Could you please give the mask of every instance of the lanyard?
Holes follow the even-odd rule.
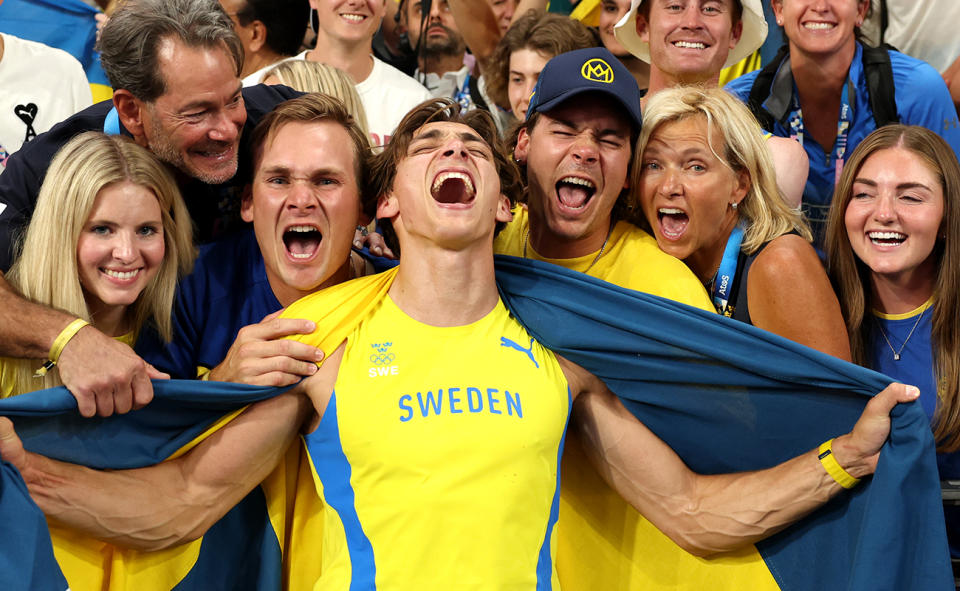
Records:
[[[852,123],[852,109],[850,97],[853,93],[852,82],[848,77],[847,83],[843,87],[841,97],[841,107],[838,122],[838,128],[836,140],[831,154],[827,156],[828,164],[832,154],[835,170],[835,184],[843,168],[848,142],[849,129]],[[793,112],[790,117],[789,123],[792,137],[803,145],[804,137],[804,128],[802,111],[799,102],[798,93],[795,88],[793,100]]]
[[[727,316],[728,302],[737,268],[740,249],[744,234],[744,223],[739,223],[733,230],[728,239],[721,262],[713,281],[712,288],[712,299],[718,313]]]
[[[469,84],[472,76],[468,73],[462,87],[458,89],[452,98],[456,102],[460,105],[461,111],[465,112],[469,110],[472,103],[472,99],[469,87]]]

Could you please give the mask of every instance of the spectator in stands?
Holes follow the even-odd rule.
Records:
[[[295,91],[278,87],[259,86],[241,91],[239,76],[242,48],[227,17],[214,0],[125,0],[105,26],[100,42],[103,64],[115,89],[113,101],[94,105],[32,141],[12,157],[0,179],[0,270],[9,267],[14,233],[29,220],[44,175],[54,153],[72,137],[90,129],[128,135],[179,171],[177,180],[201,239],[208,239],[240,214],[229,208],[240,201],[229,193],[235,186],[244,124],[252,126],[261,116]],[[131,397],[142,405],[153,396],[147,375],[158,375],[128,348],[92,328],[83,328],[68,344],[59,359],[60,378],[78,399],[84,415],[94,415],[95,400],[104,396]],[[75,316],[28,302],[16,295],[0,278],[0,355],[36,359],[47,355],[58,334],[74,320]]]
[[[504,35],[514,21],[514,15],[518,6],[518,0],[488,0],[488,1],[500,30],[501,34]]]
[[[797,0],[771,0],[777,20],[783,28],[788,41],[787,50],[761,72],[750,73],[730,83],[727,88],[749,105],[767,130],[780,137],[795,137],[801,142],[809,158],[810,167],[802,204],[814,233],[816,246],[822,246],[824,225],[837,178],[849,153],[871,132],[880,125],[892,122],[924,126],[942,135],[958,154],[960,150],[960,130],[955,109],[943,80],[928,64],[894,51],[872,51],[857,40],[857,31],[869,9],[869,0],[835,0],[814,4]],[[867,82],[872,76],[877,82],[873,87]]]
[[[306,31],[309,11],[308,0],[219,0],[223,9],[233,22],[235,30],[243,45],[244,55],[241,75],[244,87],[260,83],[267,70],[281,60],[289,58],[300,52],[300,43]]]
[[[646,99],[663,89],[683,84],[694,84],[709,87],[717,86],[723,68],[735,64],[758,49],[766,36],[767,27],[759,0],[697,0],[685,3],[680,11],[674,9],[672,4],[634,0],[630,12],[615,29],[618,39],[634,55],[651,64],[650,83]],[[778,184],[790,207],[799,207],[806,179],[806,154],[795,141],[771,137],[767,144],[775,163]]]
[[[318,28],[316,45],[313,49],[300,54],[301,58],[328,64],[343,70],[355,81],[357,91],[363,101],[373,144],[379,146],[388,143],[393,130],[405,114],[416,105],[430,98],[430,93],[412,78],[372,56],[372,40],[385,14],[384,0],[369,0],[365,2],[347,3],[337,0],[310,0],[310,7],[317,11]]]
[[[629,180],[634,140],[640,129],[639,88],[624,66],[605,48],[590,48],[561,54],[548,61],[541,75],[526,121],[521,125],[513,154],[527,180],[527,207],[514,208],[513,219],[495,240],[495,252],[545,261],[579,271],[629,289],[642,291],[712,310],[701,284],[680,261],[662,253],[650,235],[629,222]]]
[[[405,28],[410,45],[417,52],[418,66],[415,76],[427,87],[432,96],[450,98],[458,102],[463,109],[483,108],[489,110],[487,106],[492,102],[485,92],[485,82],[479,71],[474,72],[465,62],[467,44],[448,2],[438,0],[431,3],[429,12],[424,14],[425,3],[421,0],[401,0],[401,25]]]
[[[9,273],[10,283],[24,298],[65,311],[77,317],[54,347],[62,349],[76,331],[89,323],[102,332],[131,346],[144,324],[150,322],[162,339],[171,339],[173,298],[178,277],[192,268],[195,252],[192,240],[190,218],[172,175],[149,151],[124,138],[89,131],[73,138],[55,156],[38,198],[37,207],[23,243],[22,252]],[[54,366],[58,352],[49,359],[0,359],[0,396],[4,397],[63,384]],[[132,400],[105,398],[97,403],[101,414],[130,411]]]
[[[661,249],[685,262],[711,293],[716,311],[849,361],[850,355],[839,304],[810,241],[810,232],[800,213],[786,206],[775,183],[772,163],[757,124],[745,106],[723,90],[680,87],[659,92],[647,101],[632,182],[639,194],[640,205]]]
[[[960,355],[960,168],[950,146],[938,135],[922,127],[893,125],[874,131],[859,144],[841,174],[829,214],[826,245],[830,272],[836,286],[845,317],[854,361],[920,388],[920,402],[932,422],[938,451],[938,463],[942,480],[960,478]],[[945,507],[952,554],[960,557],[960,511],[955,507]]]
[[[0,87],[4,90],[0,95],[0,174],[4,171],[8,158],[24,144],[62,120],[92,104],[91,90],[81,64],[72,56],[64,51],[0,32]]]
[[[369,140],[339,98],[316,92],[283,103],[264,118],[252,137],[254,175],[243,197],[242,214],[253,227],[203,247],[194,272],[180,283],[172,341],[165,343],[148,333],[136,346],[148,361],[179,379],[203,376],[213,380],[275,385],[291,384],[314,372],[322,354],[314,347],[281,339],[285,336],[312,332],[312,323],[302,320],[275,318],[275,313],[306,294],[372,271],[361,257],[350,250],[360,211],[360,194],[368,172]]]
[[[306,93],[322,93],[338,98],[343,102],[356,125],[369,137],[366,115],[360,98],[350,77],[343,71],[326,64],[301,60],[289,60],[275,66],[266,73],[263,79],[264,84],[281,84]]]
[[[648,63],[636,57],[621,44],[616,38],[614,28],[631,9],[631,0],[601,0],[598,21],[598,32],[603,45],[621,61],[633,75],[641,89],[645,89],[649,86],[650,68]]]
[[[562,15],[530,11],[518,19],[499,42],[486,71],[487,83],[490,95],[501,108],[510,110],[518,121],[525,121],[531,95],[542,70],[548,61],[557,55],[598,45],[596,37],[583,24]]]

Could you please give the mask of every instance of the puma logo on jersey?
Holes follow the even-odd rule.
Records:
[[[501,346],[515,349],[524,353],[528,356],[537,369],[539,369],[539,365],[532,353],[532,346],[534,342],[533,338],[530,339],[530,344],[528,348],[523,347],[517,343],[505,337],[501,337]]]

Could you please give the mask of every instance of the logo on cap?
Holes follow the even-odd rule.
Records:
[[[598,58],[593,58],[584,63],[581,69],[581,73],[582,77],[590,81],[605,83],[612,83],[614,80],[614,74],[613,70],[605,60]]]

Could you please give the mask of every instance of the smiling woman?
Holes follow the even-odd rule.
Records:
[[[131,344],[146,322],[151,321],[166,340],[171,336],[171,314],[176,278],[190,270],[195,253],[192,241],[190,219],[175,182],[166,168],[147,150],[122,137],[88,131],[67,143],[53,159],[38,198],[37,207],[23,239],[21,252],[7,277],[12,286],[30,300],[66,311],[109,335]],[[0,395],[7,396],[62,384],[55,370],[33,377],[44,360],[2,359],[0,363]]]
[[[827,240],[830,268],[846,319],[854,361],[920,387],[923,407],[933,419],[940,450],[957,451],[960,445],[960,267],[960,166],[944,139],[922,127],[886,126],[868,136],[854,152],[839,181],[829,217]]]
[[[639,161],[633,168],[633,185],[639,192],[639,204],[662,250],[684,261],[710,291],[718,312],[838,357],[849,359],[849,350],[837,299],[810,243],[810,231],[798,213],[787,207],[776,185],[771,158],[757,124],[745,106],[723,90],[680,87],[659,92],[649,99],[636,154]]]
[[[922,127],[895,125],[880,128],[865,138],[853,153],[838,182],[828,220],[827,245],[829,266],[846,320],[854,362],[920,388],[920,402],[932,423],[938,452],[938,464],[941,480],[960,478],[960,278],[960,165],[947,143],[938,135]],[[953,556],[960,557],[960,511],[946,506],[947,530]]]

